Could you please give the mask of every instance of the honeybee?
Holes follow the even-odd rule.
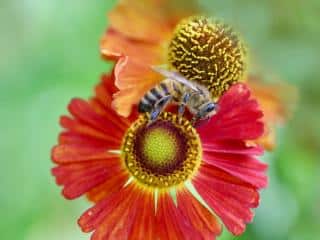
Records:
[[[138,107],[139,112],[143,113],[150,112],[150,123],[154,122],[162,111],[164,110],[169,103],[175,103],[179,104],[178,113],[181,117],[184,114],[186,106],[193,115],[192,122],[194,124],[201,120],[207,120],[215,114],[217,110],[217,104],[213,101],[207,88],[197,83],[188,80],[177,72],[171,71],[157,67],[152,68],[157,72],[167,78],[147,92],[140,101]]]

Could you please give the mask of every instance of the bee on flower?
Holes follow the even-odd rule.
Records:
[[[239,81],[242,77],[245,67],[245,53],[243,45],[236,34],[232,31],[230,27],[210,18],[199,16],[194,16],[183,20],[176,28],[174,35],[169,44],[168,55],[169,68],[174,70],[168,70],[160,68],[152,68],[168,79],[160,82],[159,87],[152,88],[142,99],[139,104],[139,109],[142,112],[149,111],[151,116],[151,121],[157,118],[158,114],[173,100],[180,103],[179,111],[180,115],[184,113],[185,106],[188,106],[194,116],[193,122],[203,119],[208,119],[215,113],[217,108],[214,100],[221,96],[231,85]]]
[[[103,59],[115,61],[115,84],[118,90],[113,96],[112,106],[120,116],[128,116],[134,106],[138,105],[145,94],[164,80],[164,76],[153,70],[156,67],[162,66],[167,70],[179,73],[188,80],[207,87],[214,102],[231,86],[238,82],[243,82],[250,86],[252,93],[262,106],[264,114],[264,120],[266,127],[264,135],[257,141],[270,151],[275,147],[275,125],[285,122],[290,114],[291,106],[295,102],[294,89],[284,84],[275,84],[262,82],[262,76],[252,75],[247,68],[247,50],[244,43],[236,32],[229,26],[210,17],[203,16],[196,1],[188,1],[188,5],[182,0],[167,1],[147,0],[132,2],[125,0],[119,2],[109,14],[109,26],[101,41],[101,52]]]
[[[84,232],[92,232],[91,240],[156,240],[216,240],[222,231],[222,223],[233,235],[241,235],[254,217],[253,209],[259,206],[259,191],[267,186],[268,180],[266,175],[267,165],[256,158],[263,154],[263,148],[255,144],[264,134],[264,114],[249,87],[244,82],[246,67],[246,51],[237,34],[229,27],[210,18],[199,15],[194,2],[146,0],[138,1],[122,0],[109,15],[110,25],[101,42],[101,53],[104,58],[115,63],[112,72],[105,75],[96,87],[94,96],[88,100],[73,99],[68,106],[70,115],[61,117],[60,123],[64,130],[59,135],[58,143],[52,150],[52,159],[56,166],[51,170],[58,185],[63,186],[62,195],[68,199],[74,199],[85,195],[94,205],[79,217],[78,223]],[[208,118],[212,119],[207,124],[196,127],[194,123]],[[178,104],[178,110],[173,110],[168,107],[172,103]],[[187,108],[192,116],[184,113]]]
[[[170,239],[185,240],[216,239],[222,232],[220,220],[235,236],[245,232],[246,224],[252,221],[254,215],[251,209],[259,205],[259,190],[267,186],[266,165],[255,158],[263,153],[262,147],[245,144],[249,141],[259,138],[263,132],[262,113],[257,103],[251,96],[249,89],[243,84],[233,85],[218,101],[219,111],[214,115],[209,123],[196,129],[188,119],[173,112],[162,112],[151,126],[146,115],[141,115],[135,110],[126,118],[119,116],[111,107],[112,96],[116,90],[113,75],[103,77],[102,81],[96,88],[96,95],[88,101],[73,98],[68,107],[71,116],[62,116],[60,122],[64,129],[59,136],[59,141],[52,151],[53,162],[57,165],[52,171],[58,185],[63,186],[63,195],[68,199],[74,199],[84,195],[95,204],[81,216],[78,222],[84,232],[93,232],[91,240],[114,239],[151,240],[158,239],[165,240]]]

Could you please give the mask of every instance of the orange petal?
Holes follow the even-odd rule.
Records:
[[[133,105],[137,104],[146,92],[162,80],[162,77],[158,74],[152,71],[149,66],[137,62],[128,57],[121,57],[117,63],[115,69],[115,83],[120,91],[114,95],[114,100],[111,106],[116,110],[119,115],[126,117],[130,114]]]
[[[112,96],[117,90],[116,86],[114,84],[114,75],[112,70],[112,73],[108,74],[102,75],[100,83],[96,85],[95,90],[95,95],[94,99],[98,100],[107,110],[111,109]]]
[[[248,85],[252,91],[252,95],[257,99],[260,105],[264,115],[263,120],[265,122],[266,128],[265,134],[257,141],[261,144],[268,150],[272,150],[275,145],[275,128],[278,124],[282,124],[286,122],[291,115],[297,101],[297,92],[294,87],[279,81],[276,83],[267,83],[262,80],[260,76],[252,76],[252,75],[248,77]]]
[[[264,149],[268,151],[272,151],[276,146],[276,135],[275,126],[269,127],[265,126],[266,129],[264,134],[262,137],[255,141],[255,144],[257,144],[264,147]],[[250,145],[250,142],[249,143]]]
[[[146,64],[163,64],[166,59],[166,52],[162,45],[140,41],[134,40],[129,38],[118,32],[113,29],[109,29],[102,38],[100,47],[102,56],[108,60],[116,60],[122,56],[126,56],[133,57],[137,61],[142,62]]]
[[[112,70],[110,74],[106,74],[101,77],[101,82],[96,86],[95,90],[96,96],[90,99],[90,104],[93,109],[97,114],[102,116],[107,119],[111,122],[117,124],[125,124],[126,128],[130,126],[133,121],[135,121],[139,114],[134,110],[131,115],[127,118],[120,117],[112,108],[111,105],[113,98],[113,94],[117,92],[118,88],[115,85],[114,70]]]
[[[195,0],[189,0],[187,5],[183,0],[141,0],[137,1],[123,0],[118,3],[114,10],[109,13],[110,24],[113,28],[130,38],[140,40],[151,42],[160,42],[169,37],[173,29],[179,20],[185,17],[196,14],[198,8]]]

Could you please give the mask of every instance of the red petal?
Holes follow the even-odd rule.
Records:
[[[204,161],[213,166],[220,168],[234,176],[235,176],[259,188],[263,188],[267,186],[268,182],[267,181],[267,176],[264,174],[268,167],[268,165],[257,160],[253,157],[247,155],[231,154],[224,154],[216,153],[204,152]]]
[[[219,169],[206,164],[202,166],[196,178],[194,179],[193,184],[199,193],[206,202],[222,220],[230,232],[236,235],[239,235],[243,233],[245,229],[245,224],[252,221],[253,214],[250,210],[250,208],[259,206],[259,195],[255,187]]]
[[[99,115],[94,111],[93,110],[87,102],[81,99],[73,99],[69,105],[69,110],[71,114],[82,122],[103,133],[107,135],[110,135],[115,137],[119,139],[122,139],[123,134],[127,127],[127,126],[123,124],[118,120],[117,122],[114,118],[105,118],[100,115]],[[110,117],[113,115],[111,114],[110,113]]]
[[[218,104],[219,108],[217,114],[212,117],[209,123],[198,128],[198,131],[204,143],[222,139],[239,140],[247,140],[259,138],[263,133],[263,124],[260,120],[263,115],[259,109],[256,101],[250,99],[250,90],[243,84],[236,84],[231,87],[220,99]]]
[[[115,144],[120,147],[121,140],[116,138],[116,137],[108,135],[86,124],[67,116],[62,116],[60,120],[60,123],[62,127],[69,130],[75,134],[80,134],[78,135],[84,138],[91,138],[97,140],[101,140],[109,143],[114,145]]]
[[[128,180],[129,178],[128,174],[125,172],[121,172],[117,174],[113,174],[113,176],[109,178],[103,183],[97,186],[90,190],[87,194],[88,199],[93,202],[98,202],[102,200],[108,196],[109,194],[122,188]]]
[[[121,220],[121,215],[125,212],[125,208],[128,208],[128,204],[126,207],[125,205],[130,203],[130,200],[132,200],[134,194],[127,189],[129,188],[123,188],[118,191],[113,193],[109,196],[101,201],[91,208],[86,211],[79,219],[78,222],[80,226],[84,232],[90,232],[99,228],[104,220],[114,212],[114,214],[118,213],[119,215],[117,220]],[[105,229],[105,232],[111,231],[112,229],[110,227]]]
[[[190,222],[183,215],[180,209],[175,206],[171,197],[167,193],[163,193],[159,198],[156,217],[157,221],[157,231],[159,239],[181,239],[188,240],[201,239],[201,235],[195,230]]]
[[[55,146],[52,150],[52,160],[56,163],[64,164],[66,163],[79,162],[95,160],[104,159],[114,158],[118,156],[117,155],[113,153],[107,152],[105,148],[103,147],[95,147],[94,145],[90,146],[91,145],[71,144],[62,144]]]
[[[210,239],[214,240],[217,236],[221,234],[221,226],[216,217],[213,215],[192,196],[189,192],[185,190],[186,191],[181,191],[177,193],[178,207],[182,213],[190,222],[195,229],[202,235],[202,239]]]
[[[72,144],[85,146],[89,146],[107,149],[119,149],[120,143],[120,141],[115,139],[114,138],[110,140],[102,139],[95,138],[87,135],[80,134],[76,132],[72,131],[66,131],[59,134],[59,144],[63,145],[68,144],[72,145]]]
[[[131,240],[137,240],[141,239],[146,240],[152,240],[157,239],[155,228],[156,224],[155,219],[154,195],[150,193],[144,193],[143,199],[136,204],[137,211],[138,213],[134,221],[133,225],[132,230],[128,239]]]
[[[119,159],[109,159],[104,161],[92,161],[84,163],[76,163],[64,165],[59,166],[52,169],[52,173],[56,178],[57,184],[64,186],[63,193],[64,196],[69,199],[74,199],[89,191],[95,187],[103,183],[108,179],[113,177],[116,174],[123,174],[123,170],[119,166]],[[113,188],[118,188],[122,187],[121,183],[117,182]]]
[[[153,223],[154,210],[153,206],[154,202],[152,194],[141,192],[141,189],[136,188],[132,185],[130,185],[116,192],[106,198],[84,213],[80,218],[78,222],[84,232],[88,232],[95,231],[91,238],[92,240],[113,239],[130,239],[133,237],[137,237],[133,239],[142,239],[139,237],[143,233],[144,239],[155,239],[153,228],[155,226]],[[134,228],[140,228],[138,230]]]
[[[263,152],[263,148],[255,146],[249,146],[242,141],[234,140],[225,140],[221,141],[218,141],[206,143],[203,143],[202,147],[204,151],[209,152],[224,153],[239,154],[258,155],[262,155],[264,151]]]

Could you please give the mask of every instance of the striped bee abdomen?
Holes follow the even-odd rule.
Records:
[[[143,97],[140,101],[138,107],[138,111],[142,113],[149,112],[151,112],[157,102],[163,98],[165,96],[170,95],[169,89],[166,83],[165,82],[161,82],[161,83],[148,91]]]

